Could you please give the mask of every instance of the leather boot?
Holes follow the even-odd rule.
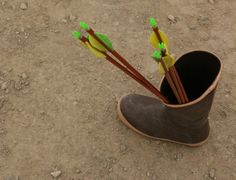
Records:
[[[173,142],[190,146],[201,146],[208,138],[210,129],[208,119],[208,115],[210,111],[218,81],[221,73],[221,62],[216,56],[208,52],[200,51],[194,51],[189,53],[188,53],[179,58],[175,65],[184,86],[190,102],[185,104],[177,104],[177,101],[168,83],[165,78],[162,79],[160,87],[160,91],[169,99],[170,104],[165,103],[156,98],[133,94],[128,95],[121,98],[118,104],[118,114],[122,122],[137,133],[155,139]]]

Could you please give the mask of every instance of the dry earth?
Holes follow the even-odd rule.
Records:
[[[147,1],[103,0],[0,0],[0,174],[0,180],[48,180],[53,179],[51,172],[60,180],[77,180],[81,179],[90,180],[144,180],[149,179],[172,180],[203,180],[207,179],[230,180],[236,179],[236,75],[235,67],[236,51],[236,0],[199,0],[195,1],[183,0],[151,0]],[[112,40],[115,48],[157,86],[160,78],[157,73],[156,66],[150,57],[152,49],[148,43],[148,38],[151,31],[147,22],[150,16],[157,17],[160,26],[169,36],[172,52],[178,57],[182,54],[195,49],[202,49],[216,53],[222,60],[224,64],[223,72],[210,116],[211,132],[209,140],[206,144],[198,148],[190,148],[175,144],[150,140],[140,136],[128,129],[118,120],[116,110],[117,99],[122,95],[134,92],[149,95],[149,93],[135,82],[106,62],[95,58],[72,38],[70,32],[78,28],[79,19],[87,22],[97,30],[108,35]],[[176,22],[169,20],[167,15],[174,15]]]

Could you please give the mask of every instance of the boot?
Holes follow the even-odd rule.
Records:
[[[212,104],[215,92],[220,75],[221,69],[221,62],[216,56],[208,52],[200,51],[194,51],[184,55],[177,61],[175,65],[190,101],[185,104],[177,104],[177,101],[166,79],[165,78],[161,81],[160,90],[169,100],[170,104],[165,103],[156,98],[133,94],[128,95],[121,98],[118,104],[118,115],[122,122],[130,128],[141,135],[155,139],[161,140],[192,146],[201,146],[208,138],[210,129],[209,124],[208,117]]]

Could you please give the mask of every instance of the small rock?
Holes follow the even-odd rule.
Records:
[[[22,112],[24,110],[20,108],[19,107],[18,112]]]
[[[54,30],[54,33],[59,33],[61,31],[57,30]]]
[[[210,170],[209,173],[209,177],[213,179],[214,179],[215,175],[215,169],[214,168]]]
[[[178,153],[174,155],[174,159],[177,161],[183,158],[183,153]]]
[[[145,174],[149,177],[150,177],[150,173],[149,171]]]
[[[124,153],[128,148],[127,145],[122,144],[120,147],[120,152]]]
[[[95,24],[96,24],[96,20],[92,20],[92,23]]]
[[[113,170],[113,168],[111,168],[107,171],[112,172]]]
[[[169,21],[173,23],[177,22],[176,18],[172,15],[170,15],[172,14],[168,15],[168,17],[167,17]]]
[[[78,168],[76,171],[77,174],[80,174],[81,172],[80,168],[79,170]]]
[[[50,173],[52,177],[57,178],[62,174],[62,172],[58,170],[54,171]]]
[[[210,4],[214,4],[216,2],[213,0],[208,0],[208,1]]]
[[[125,166],[123,169],[124,172],[127,172],[128,170]]]
[[[20,5],[20,9],[25,10],[28,8],[28,4],[26,3],[21,3]]]
[[[70,21],[72,21],[76,20],[76,16],[70,15],[69,17]]]
[[[1,85],[1,89],[4,90],[8,89],[7,88],[7,82],[3,82]]]
[[[63,18],[62,21],[63,23],[67,23],[67,19]]]
[[[25,74],[27,73],[22,73],[21,76],[22,79],[27,79],[29,77]]]

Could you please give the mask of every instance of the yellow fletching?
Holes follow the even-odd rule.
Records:
[[[81,41],[80,42],[80,43],[83,47],[88,48],[87,44],[85,42]]]
[[[151,35],[149,40],[151,45],[152,45],[153,48],[158,48],[158,44],[160,43],[154,31],[153,31]],[[161,31],[159,30],[160,35],[162,40],[166,46],[167,52],[168,50],[169,44],[168,43],[168,39],[166,35]]]
[[[162,58],[168,70],[171,66],[173,66],[175,62],[175,61],[173,57],[173,56],[168,55]],[[158,63],[158,67],[160,74],[165,74],[165,72],[161,64],[162,63]]]
[[[105,55],[94,48],[87,42],[86,43],[86,44],[89,49],[92,53],[93,54],[98,58],[106,58],[106,56]]]
[[[102,44],[98,42],[93,36],[89,35],[88,39],[89,39],[90,44],[97,49],[103,52],[106,52],[107,51],[105,47],[102,45],[100,45]]]

